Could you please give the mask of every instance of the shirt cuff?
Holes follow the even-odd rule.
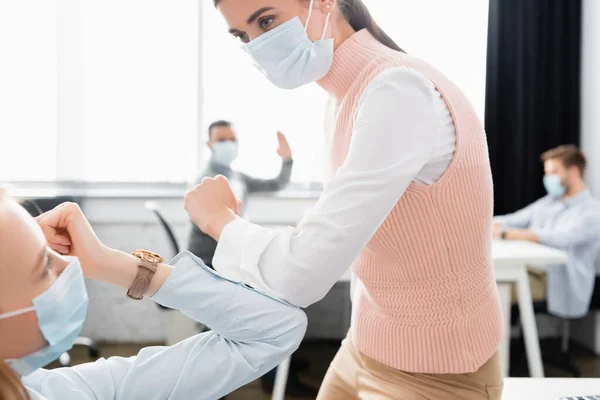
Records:
[[[237,218],[225,226],[221,233],[219,241],[212,262],[213,266],[220,274],[229,279],[236,281],[242,281],[240,271],[242,260],[242,255],[244,238],[251,224],[247,221],[241,218]]]
[[[531,233],[532,232],[538,237],[539,241],[540,244],[551,247],[554,247],[551,238],[551,234],[546,231],[539,229],[531,229]]]
[[[262,255],[269,245],[279,233],[275,230],[261,227],[239,218],[225,226],[221,234],[213,259],[213,267],[224,277],[228,279],[248,284],[258,289],[271,292],[263,278],[258,264]]]

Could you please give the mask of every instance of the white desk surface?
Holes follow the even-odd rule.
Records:
[[[494,240],[492,243],[492,258],[494,262],[502,261],[513,262],[518,262],[526,264],[539,265],[540,266],[557,263],[564,263],[568,262],[568,256],[566,252],[531,242],[521,241],[508,241]]]
[[[506,378],[504,383],[503,400],[557,400],[561,397],[574,396],[585,396],[600,395],[600,379],[586,379],[582,378],[576,379],[560,378],[556,379],[548,378],[541,379],[523,378]]]

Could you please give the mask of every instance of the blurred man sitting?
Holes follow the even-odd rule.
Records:
[[[530,241],[563,250],[568,252],[569,260],[567,265],[549,265],[545,273],[531,267],[530,272],[532,296],[534,300],[543,300],[547,298],[548,310],[551,314],[565,318],[579,318],[584,316],[588,311],[594,287],[596,272],[595,263],[600,247],[600,202],[594,198],[585,185],[583,178],[586,165],[585,157],[577,147],[572,145],[565,145],[545,152],[541,157],[545,171],[544,184],[548,195],[519,211],[495,219],[494,233],[495,239]]]

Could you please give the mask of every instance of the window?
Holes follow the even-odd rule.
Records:
[[[0,158],[0,180],[52,180],[56,177],[57,115],[57,0],[29,0],[27,1],[0,1],[0,52],[2,59],[0,63],[0,147],[2,151]]]
[[[50,181],[54,180],[144,182],[185,182],[198,174],[198,161],[206,151],[207,125],[217,119],[228,119],[236,124],[242,151],[236,167],[250,174],[266,177],[277,174],[280,161],[276,153],[276,133],[279,129],[288,136],[296,162],[292,179],[297,182],[318,182],[323,180],[324,160],[324,122],[327,94],[315,84],[293,91],[278,90],[257,72],[237,41],[228,34],[225,22],[209,1],[200,0],[78,0],[29,0],[0,2],[0,98],[0,137],[3,153],[0,159],[0,180],[23,181]],[[408,52],[427,60],[459,85],[471,100],[482,117],[484,108],[488,2],[479,0],[440,1],[436,0],[364,0],[381,26]],[[141,162],[135,153],[156,155],[151,162]]]
[[[160,181],[169,182],[186,181],[188,171],[195,162],[198,111],[199,5],[198,0],[84,0],[84,97],[84,174],[87,181]],[[151,162],[146,162],[148,154],[153,155]]]
[[[0,68],[0,130],[3,152],[0,162],[0,180],[23,181],[67,180],[71,181],[184,182],[189,179],[188,171],[195,169],[198,150],[196,145],[199,109],[199,32],[200,0],[83,0],[77,1],[30,0],[26,1],[4,1],[0,3],[0,54],[4,55]]]
[[[280,130],[287,134],[293,150],[295,161],[293,181],[321,181],[323,177],[323,128],[324,112],[327,95],[315,84],[292,92],[277,89],[257,72],[244,52],[239,49],[239,42],[228,36],[226,24],[214,7],[206,7],[203,20],[204,55],[203,60],[204,78],[204,126],[217,119],[228,119],[235,123],[240,137],[240,157],[236,166],[247,172],[261,176],[271,176],[277,173],[279,162],[275,152],[275,131]],[[461,87],[473,103],[482,118],[484,109],[488,11],[488,2],[480,0],[461,0],[451,1],[429,0],[364,0],[378,23],[402,47],[410,53],[425,59],[440,70]]]
[[[385,31],[407,52],[423,59],[430,63],[458,85],[473,104],[481,119],[484,119],[486,76],[487,40],[489,2],[484,0],[454,0],[450,1],[430,0],[396,0],[392,2],[384,0],[364,0],[369,7],[374,18]]]

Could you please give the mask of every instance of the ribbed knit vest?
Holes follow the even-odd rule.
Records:
[[[367,30],[355,34],[339,46],[335,53],[333,65],[328,75],[318,83],[335,98],[335,112],[330,155],[332,173],[341,166],[347,156],[359,99],[368,84],[382,71],[395,67],[407,67],[419,72],[434,84],[449,108],[456,129],[456,150],[452,162],[442,177],[431,186],[412,183],[352,266],[358,281],[353,298],[352,324],[350,334],[351,341],[361,353],[395,369],[417,373],[466,373],[475,371],[494,355],[498,348],[503,329],[500,304],[491,262],[491,240],[493,209],[493,187],[486,139],[484,129],[471,104],[457,87],[433,67],[421,60],[390,49],[379,43]]]

